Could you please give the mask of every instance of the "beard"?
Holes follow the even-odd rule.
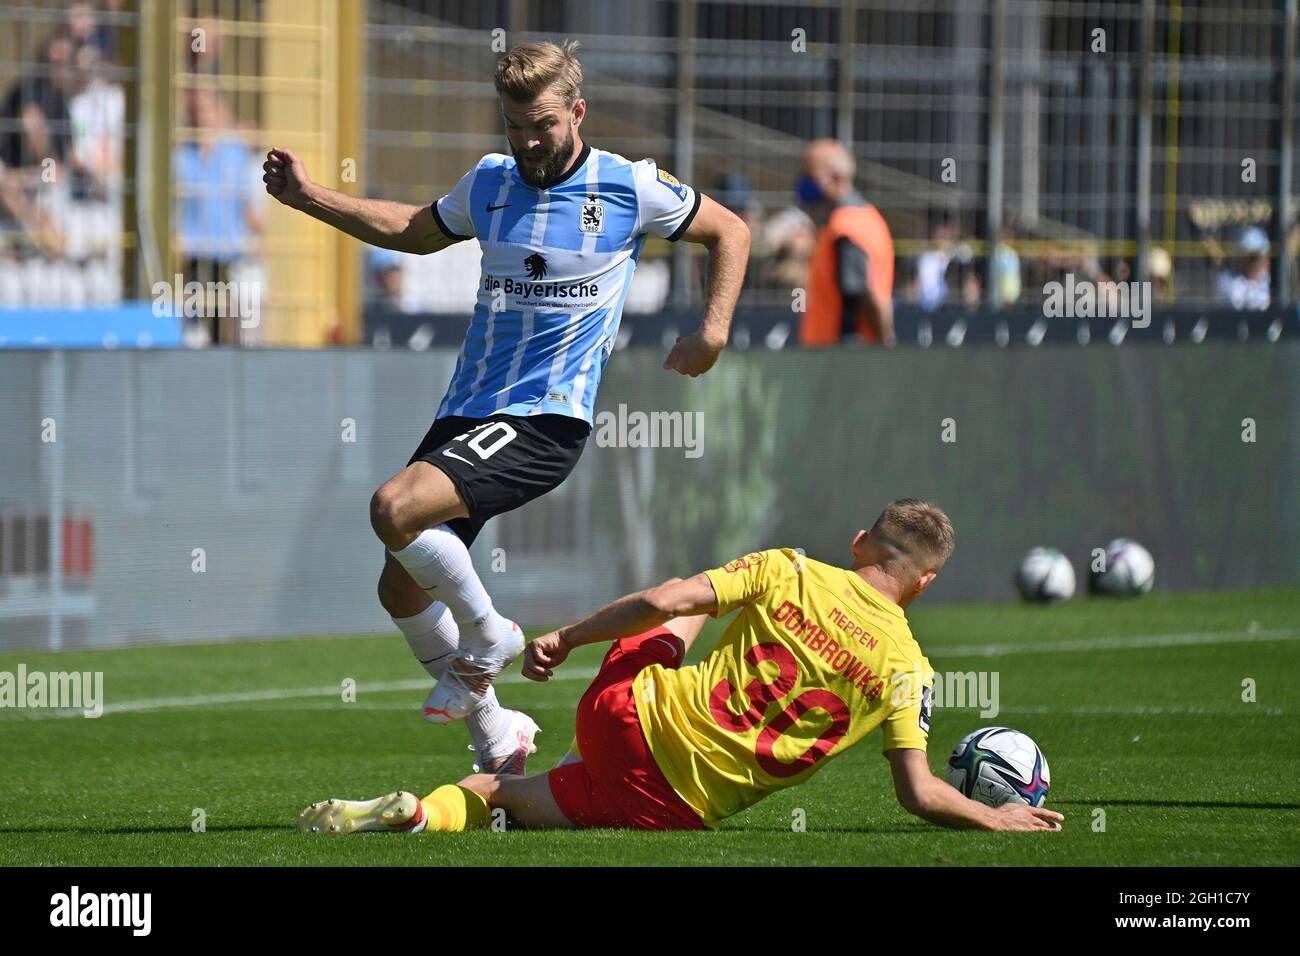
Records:
[[[526,183],[537,188],[546,188],[553,184],[562,176],[572,157],[574,146],[573,134],[571,129],[566,139],[558,148],[542,157],[539,163],[530,162],[525,166],[524,154],[511,146],[512,155],[516,162],[519,175]]]

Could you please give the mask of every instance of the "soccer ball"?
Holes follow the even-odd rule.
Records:
[[[949,761],[947,781],[967,797],[991,807],[997,807],[1007,803],[1020,803],[1041,808],[1049,789],[1050,777],[1047,761],[1034,741],[1023,733],[1004,727],[985,727],[972,732],[958,743]]]
[[[1104,570],[1091,572],[1089,580],[1089,593],[1112,596],[1136,596],[1151,591],[1154,579],[1154,562],[1150,553],[1141,545],[1130,539],[1121,538],[1111,541],[1105,550]]]
[[[1053,602],[1068,600],[1075,593],[1076,581],[1074,570],[1068,559],[1058,549],[1042,547],[1036,547],[1029,552],[1022,561],[1015,576],[1015,583],[1024,601]]]

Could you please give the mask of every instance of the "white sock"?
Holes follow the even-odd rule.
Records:
[[[445,602],[460,630],[461,648],[469,651],[486,649],[504,639],[514,625],[495,611],[489,596],[473,568],[468,549],[460,538],[444,524],[423,531],[408,547],[391,553],[406,570],[412,579],[434,599]]]
[[[404,635],[414,655],[433,678],[439,679],[458,646],[458,628],[446,605],[435,601],[423,611],[413,616],[404,618],[392,618],[393,622]]]
[[[445,604],[435,602],[418,614],[404,618],[392,618],[395,625],[401,630],[413,652],[430,676],[437,680],[441,677],[458,645],[458,628]],[[510,730],[510,711],[500,706],[494,688],[490,688],[474,711],[465,717],[464,721],[480,759],[490,760],[500,755],[490,753],[494,747],[499,747]]]
[[[506,755],[513,750],[513,747],[503,747],[511,728],[511,711],[500,706],[493,687],[489,687],[488,691],[480,705],[463,719],[469,733],[480,765]]]

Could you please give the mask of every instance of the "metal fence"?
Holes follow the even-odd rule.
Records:
[[[1149,278],[1166,304],[1229,301],[1247,309],[1296,301],[1296,0],[842,0],[821,4],[747,0],[489,0],[104,0],[75,3],[23,0],[0,9],[0,306],[84,306],[147,297],[158,280],[227,278],[265,288],[266,320],[250,329],[213,321],[191,337],[254,344],[314,344],[359,340],[359,286],[410,311],[463,311],[472,249],[421,259],[362,258],[359,246],[260,198],[256,155],[271,141],[297,148],[320,182],[414,204],[432,201],[483,153],[504,148],[491,67],[507,46],[529,39],[577,39],[582,45],[591,142],[634,158],[649,156],[747,216],[756,235],[744,306],[787,308],[801,277],[811,228],[794,201],[792,185],[807,140],[834,135],[852,147],[860,191],[886,213],[900,259],[895,294],[900,302],[1034,303],[1044,284],[1068,272],[1092,279]],[[648,242],[628,311],[698,306],[704,281],[699,249]]]
[[[115,304],[136,294],[135,283],[126,279],[138,241],[134,215],[137,182],[132,161],[138,128],[134,90],[138,88],[139,75],[135,54],[125,38],[136,31],[139,17],[134,5],[112,4],[101,10],[91,4],[42,0],[0,5],[0,308],[39,304],[74,308]]]
[[[491,71],[501,39],[577,39],[587,78],[587,140],[634,158],[649,156],[748,216],[756,238],[745,305],[790,307],[790,287],[798,284],[799,229],[792,189],[803,148],[811,138],[835,136],[852,147],[860,190],[887,216],[900,260],[894,293],[899,301],[932,303],[936,296],[989,307],[1038,301],[1043,285],[1070,272],[1084,279],[1152,280],[1161,304],[1227,301],[1231,286],[1254,283],[1253,306],[1296,300],[1295,131],[1295,0],[1196,3],[1017,0],[851,1],[814,5],[742,0],[655,0],[633,4],[376,0],[368,6],[366,136],[370,189],[391,198],[422,202],[449,185],[484,151],[502,149]],[[649,246],[645,260],[673,257],[671,276],[649,299],[650,311],[699,303],[704,276],[690,249]],[[411,265],[412,280],[432,291],[410,297],[424,311],[455,311],[438,302],[439,283]]]

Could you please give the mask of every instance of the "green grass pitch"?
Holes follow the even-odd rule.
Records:
[[[0,670],[102,670],[108,712],[97,720],[0,709],[0,865],[177,865],[755,864],[760,865],[1296,865],[1300,854],[1300,589],[1156,596],[1129,601],[1076,600],[1058,607],[919,605],[911,615],[914,631],[938,671],[998,671],[1001,712],[982,718],[976,708],[935,708],[930,765],[941,769],[955,741],[975,727],[1003,723],[1031,734],[1049,757],[1053,786],[1047,802],[1068,816],[1061,833],[1003,834],[946,831],[907,815],[895,800],[877,732],[799,787],[780,792],[711,833],[539,832],[311,837],[293,829],[298,810],[323,796],[366,797],[399,788],[423,792],[471,771],[464,728],[428,726],[419,714],[426,683],[400,636],[286,640],[69,653],[0,655]],[[547,685],[528,684],[514,671],[498,688],[504,704],[529,711],[543,727],[532,769],[550,768],[571,740],[574,707],[600,656],[586,648]],[[346,677],[358,684],[357,702],[344,703],[339,688]],[[718,626],[709,627],[691,657],[711,648]],[[191,830],[196,807],[206,816],[206,833]],[[1255,702],[1242,701],[1245,679],[1255,683]],[[804,833],[791,828],[802,811]]]

